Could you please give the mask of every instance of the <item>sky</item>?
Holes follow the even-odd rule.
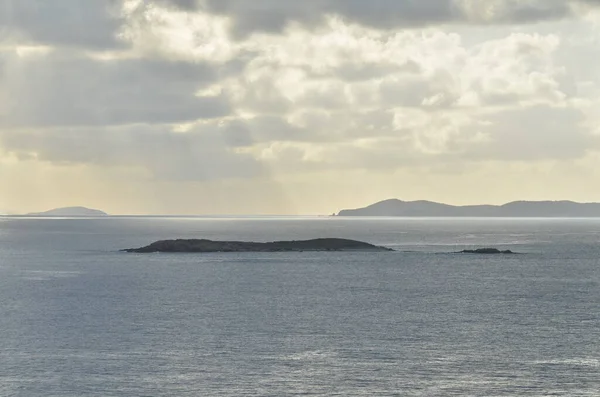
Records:
[[[499,204],[515,200],[551,200],[600,201],[600,0],[85,0],[0,0],[0,213],[23,213],[79,204],[118,214],[327,214],[391,198],[407,200],[425,199],[453,204]]]

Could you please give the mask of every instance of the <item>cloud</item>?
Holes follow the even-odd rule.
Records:
[[[469,92],[474,98],[462,98],[466,102],[475,98],[480,106],[509,105],[519,104],[524,105],[536,103],[559,103],[564,100],[566,96],[558,82],[564,70],[555,64],[555,55],[561,40],[555,35],[547,35],[515,33],[501,39],[487,41],[471,50],[461,77],[465,83],[465,91]]]
[[[143,170],[156,179],[170,181],[205,181],[234,178],[255,178],[265,174],[260,162],[249,155],[235,151],[235,142],[231,142],[215,131],[192,130],[186,133],[177,133],[164,126],[137,125],[135,126],[104,128],[60,128],[41,131],[37,130],[6,130],[0,132],[0,144],[6,152],[24,161],[32,160],[66,166],[86,164],[107,167],[130,167]]]
[[[126,44],[122,39],[122,33],[132,15],[147,17],[156,6],[191,12],[200,10],[213,15],[221,15],[230,18],[233,31],[239,38],[255,32],[282,33],[290,23],[299,23],[305,26],[317,26],[325,24],[330,16],[336,17],[371,28],[392,30],[396,29],[422,27],[452,23],[472,24],[483,23],[527,23],[561,18],[574,15],[575,5],[597,6],[597,0],[443,0],[309,0],[301,1],[261,0],[158,0],[145,2],[127,0],[54,0],[50,2],[43,0],[3,0],[0,4],[0,40],[26,44],[35,44],[99,50],[119,48],[125,48]]]
[[[134,123],[177,123],[206,118],[223,117],[231,111],[227,99],[218,95],[208,96],[197,96],[195,92],[218,79],[217,73],[213,67],[204,63],[190,63],[157,59],[120,59],[103,61],[60,51],[46,55],[23,57],[13,54],[0,77],[0,96],[3,91],[7,103],[2,109],[3,116],[0,120],[0,128],[19,128],[79,125],[116,125]]]
[[[419,0],[404,1],[312,0],[305,1],[189,0],[55,2],[52,8],[45,2],[0,0],[0,17],[4,39],[0,46],[0,162],[25,175],[28,168],[51,169],[62,175],[87,175],[89,179],[102,178],[108,187],[119,173],[150,190],[161,183],[170,184],[176,196],[190,187],[211,184],[216,192],[224,185],[250,187],[256,182],[279,181],[295,192],[302,190],[291,181],[309,181],[310,186],[323,186],[305,196],[334,193],[346,175],[355,175],[346,185],[376,180],[387,187],[393,185],[393,175],[419,173],[438,183],[451,174],[459,183],[462,172],[490,167],[490,175],[501,175],[504,169],[532,169],[541,164],[563,167],[587,159],[586,168],[595,167],[593,151],[600,151],[597,107],[600,102],[600,75],[589,58],[597,54],[598,24],[579,13],[598,5],[598,1],[518,0]]]
[[[190,134],[165,134],[125,132],[121,135],[106,131],[107,143],[134,151],[134,135],[139,141],[162,142],[169,148],[205,145],[197,137],[218,137],[230,155],[226,175],[244,175],[251,160],[291,172],[342,168],[389,169],[430,163],[480,161],[482,152],[490,159],[504,160],[525,159],[529,150],[533,159],[561,156],[544,145],[527,144],[524,152],[508,149],[515,136],[500,131],[520,127],[502,120],[521,120],[523,125],[530,125],[536,117],[546,120],[572,110],[558,78],[563,71],[554,63],[560,40],[557,36],[519,33],[467,47],[459,35],[432,29],[419,32],[407,31],[392,34],[333,21],[326,32],[315,33],[301,29],[288,32],[285,36],[263,36],[237,45],[237,54],[245,58],[240,68],[227,67],[234,60],[169,60],[169,53],[155,53],[153,57],[102,60],[58,52],[42,56],[17,57],[5,77],[7,96],[15,105],[0,122],[0,127],[7,130],[41,128],[32,139],[31,132],[24,133],[25,147],[15,132],[5,135],[4,144],[24,158],[30,153],[37,153],[35,158],[58,163],[102,160],[104,165],[123,162],[124,154],[117,159],[97,152],[103,145],[88,145],[92,136],[104,133],[89,126],[119,126],[126,132],[129,124],[141,123],[153,132],[153,125],[194,123]],[[556,125],[574,132],[572,149],[564,157],[579,155],[588,130],[580,128],[580,121],[574,114]],[[169,167],[155,167],[143,153],[130,156],[132,167],[137,161],[158,176]],[[55,142],[70,148],[69,141],[78,142],[84,150],[45,150]],[[96,133],[76,135],[73,125]],[[177,170],[196,168],[177,166]],[[212,158],[198,152],[198,157]],[[173,160],[182,163],[185,157]]]
[[[457,23],[470,24],[519,24],[564,18],[574,15],[576,4],[598,5],[596,0],[402,0],[309,0],[301,1],[259,0],[208,0],[195,2],[186,0],[161,0],[161,4],[169,3],[189,11],[195,8],[230,17],[233,22],[233,31],[239,38],[255,32],[281,33],[290,23],[299,23],[309,26],[322,25],[328,16],[342,17],[346,21],[377,29],[398,29]]]
[[[120,15],[121,0],[54,0],[50,1],[42,0],[1,0],[0,5],[0,41],[16,42],[22,44],[38,44],[42,45],[76,47],[90,49],[104,49],[121,47],[122,43],[118,39],[118,31],[123,21]]]
[[[561,79],[564,69],[556,65],[556,53],[561,41],[556,35],[514,34],[468,47],[462,41],[460,36],[431,29],[417,33],[407,31],[390,34],[333,22],[329,30],[315,34],[302,30],[293,31],[284,36],[256,37],[247,49],[254,52],[254,56],[240,73],[220,82],[220,89],[229,94],[235,108],[255,114],[292,114],[306,109],[325,110],[341,115],[340,120],[346,120],[345,112],[363,112],[367,110],[391,110],[395,108],[408,107],[427,109],[467,108],[529,105],[543,103],[561,103],[567,98]]]
[[[479,126],[479,130],[488,137],[487,141],[475,147],[465,155],[478,160],[496,159],[504,161],[528,161],[532,162],[540,160],[572,160],[585,157],[588,152],[600,148],[600,139],[593,136],[585,125],[585,115],[580,109],[569,107],[555,107],[542,105],[504,111],[482,117]]]
[[[413,110],[404,115],[404,119],[395,119],[396,127],[383,122],[383,129],[378,131],[365,131],[366,124],[361,124],[361,129],[356,129],[342,139],[320,142],[316,140],[279,142],[262,145],[258,156],[273,169],[288,173],[318,173],[328,171],[365,170],[376,175],[380,173],[393,173],[398,170],[438,169],[446,173],[461,173],[465,168],[472,169],[491,162],[508,165],[512,163],[536,164],[542,162],[572,162],[584,158],[600,148],[600,137],[592,135],[585,125],[585,114],[574,108],[558,108],[544,105],[518,109],[502,110],[486,115],[471,117],[449,113],[432,114],[418,110]]]

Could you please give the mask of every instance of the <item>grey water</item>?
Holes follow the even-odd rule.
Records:
[[[0,396],[410,396],[599,396],[600,381],[600,220],[502,219],[182,218],[40,219],[0,218]],[[177,237],[264,241],[326,237],[352,238],[395,248],[396,252],[360,253],[327,252],[198,254],[125,254],[118,250],[145,245],[157,239]],[[487,256],[451,254],[461,249],[491,246],[524,253],[516,256]]]

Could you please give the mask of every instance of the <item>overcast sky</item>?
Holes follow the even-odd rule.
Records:
[[[27,212],[77,204],[119,214],[325,214],[394,197],[406,200],[426,199],[454,204],[499,203],[520,199],[565,199],[600,202],[600,0],[115,0],[0,0],[0,211]]]

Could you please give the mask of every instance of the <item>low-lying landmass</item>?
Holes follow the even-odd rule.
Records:
[[[480,205],[456,206],[428,201],[404,201],[393,199],[379,202],[363,208],[339,211],[338,216],[358,217],[362,216],[373,217],[383,216],[390,217],[522,217],[550,217],[555,218],[600,217],[600,203],[578,203],[570,201],[517,201],[498,206],[494,205]]]
[[[163,240],[155,242],[145,247],[124,250],[122,251],[133,253],[155,253],[159,252],[172,253],[201,253],[224,252],[275,252],[330,251],[393,251],[392,249],[374,245],[364,242],[352,240],[335,238],[322,238],[318,239],[293,241],[259,242],[225,241],[216,241],[204,239],[189,239]]]
[[[108,214],[102,211],[96,209],[92,209],[84,207],[66,207],[62,208],[58,208],[43,212],[25,214],[28,216],[53,217],[101,217],[108,216]]]
[[[516,254],[516,253],[510,250],[501,250],[494,248],[479,248],[481,249],[468,250],[464,250],[457,253],[466,254],[483,254],[487,255],[492,254],[490,255],[501,254]]]

